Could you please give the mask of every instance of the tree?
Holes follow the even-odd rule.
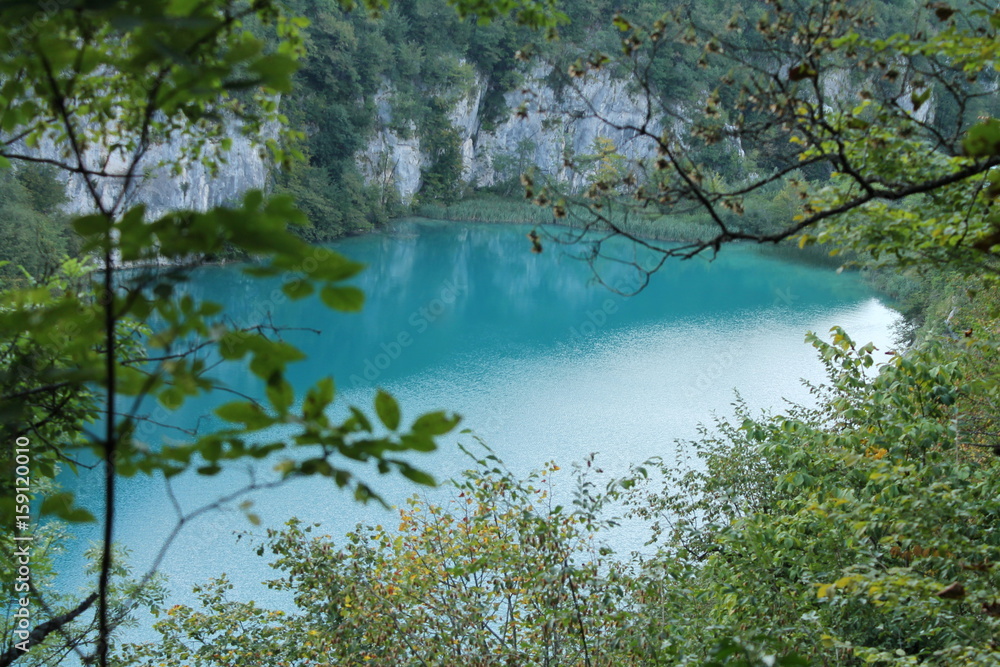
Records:
[[[587,184],[596,191],[621,186],[626,176],[626,158],[619,153],[613,141],[606,137],[599,136],[594,139],[592,150],[593,154],[577,156],[577,162],[580,166],[584,166],[588,175]]]
[[[628,582],[622,565],[608,561],[595,536],[604,521],[590,461],[576,474],[577,497],[571,506],[555,505],[551,493],[559,468],[554,463],[520,481],[505,469],[497,457],[487,451],[482,458],[473,458],[474,468],[452,484],[452,500],[438,505],[414,496],[399,512],[399,527],[367,526],[348,534],[342,546],[293,519],[283,531],[271,530],[265,547],[277,557],[272,566],[282,574],[268,586],[293,593],[297,609],[289,614],[229,601],[224,597],[231,586],[223,578],[198,591],[202,608],[174,606],[157,625],[161,641],[124,647],[125,664],[197,665],[207,667],[247,663],[304,665],[334,662],[345,665],[452,664],[556,664],[611,665],[631,662],[621,639],[628,625]]]
[[[286,15],[276,3],[217,0],[193,4],[176,0],[113,3],[77,0],[51,7],[9,2],[0,11],[0,169],[15,163],[49,165],[79,181],[92,209],[71,222],[91,263],[67,262],[56,276],[0,293],[0,326],[8,336],[0,349],[0,394],[4,440],[16,446],[3,452],[2,545],[12,555],[31,524],[25,501],[31,490],[14,474],[25,457],[33,474],[52,479],[57,465],[75,465],[75,451],[91,448],[104,468],[103,537],[96,590],[66,612],[57,615],[36,585],[25,600],[40,606],[50,617],[29,629],[18,622],[20,644],[2,658],[5,665],[61,632],[67,648],[105,667],[114,625],[112,576],[120,569],[113,552],[117,476],[162,473],[167,479],[191,469],[210,477],[226,462],[288,452],[272,480],[251,483],[237,492],[185,515],[179,509],[174,534],[193,516],[234,501],[256,488],[281,484],[301,475],[324,475],[362,501],[378,497],[370,485],[344,467],[344,459],[370,463],[378,474],[395,471],[422,485],[434,480],[399,456],[400,452],[434,450],[435,438],[451,430],[459,419],[443,412],[425,414],[404,429],[395,399],[380,391],[373,406],[380,426],[357,408],[340,424],[325,415],[336,394],[331,377],[304,392],[299,402],[283,371],[304,355],[279,337],[280,329],[268,323],[241,329],[226,320],[219,305],[176,294],[174,287],[201,259],[232,250],[255,258],[247,274],[284,277],[283,289],[271,298],[303,299],[316,293],[326,306],[350,312],[361,308],[364,294],[346,282],[364,267],[332,251],[308,245],[289,229],[306,222],[290,197],[249,192],[238,205],[205,211],[171,211],[155,220],[130,202],[152,144],[176,140],[184,146],[176,168],[193,159],[217,168],[231,142],[228,131],[266,138],[265,126],[281,119],[277,97],[288,92],[303,49],[303,20]],[[137,426],[149,418],[150,401],[171,410],[193,395],[228,390],[211,375],[218,363],[239,363],[261,382],[262,401],[248,396],[220,405],[215,414],[230,425],[213,433],[187,432],[187,444],[158,447],[137,437]],[[561,19],[552,2],[452,2],[460,14],[475,14],[483,20],[511,12],[531,26],[553,25]],[[43,499],[41,511],[73,522],[94,518],[63,491]],[[294,131],[262,142],[277,164],[287,167],[297,156]],[[64,630],[93,605],[96,615],[95,631],[70,638]],[[52,205],[37,178],[26,183],[30,200],[45,214]],[[168,262],[170,269],[125,274],[120,268]],[[156,569],[141,576],[133,602],[151,585]],[[270,429],[279,424],[295,429],[290,437],[276,437]],[[367,11],[378,12],[389,3],[365,0]]]
[[[831,0],[819,2],[757,2],[708,16],[678,8],[645,25],[620,14],[614,21],[623,35],[618,66],[627,68],[649,102],[650,112],[642,124],[622,126],[606,121],[613,129],[633,132],[655,157],[637,161],[617,183],[638,186],[627,200],[614,195],[617,188],[592,186],[577,199],[551,182],[530,183],[528,194],[561,214],[570,200],[588,205],[583,226],[627,236],[667,257],[690,257],[735,240],[776,243],[795,238],[802,245],[831,241],[881,262],[913,267],[960,266],[969,273],[996,273],[997,222],[991,204],[999,192],[994,168],[1000,163],[1000,121],[995,120],[992,89],[997,63],[997,10],[973,1],[956,7],[936,2],[915,13],[909,34],[889,35],[869,6]],[[700,210],[713,224],[714,233],[681,245],[656,244],[630,233],[607,210],[618,207],[640,216]],[[763,230],[744,223],[741,216],[755,196],[765,196],[782,184],[804,189],[802,214]],[[681,68],[704,69],[716,74],[714,87],[705,90],[697,105],[672,103],[671,89],[657,79],[666,58]],[[743,146],[752,147],[759,160],[725,185],[710,177],[720,151],[735,153]],[[578,60],[564,75],[572,91],[574,79],[608,65],[610,57],[599,53]]]
[[[674,643],[684,655],[706,655],[713,642],[771,636],[809,659],[808,664],[994,664],[1000,655],[994,642],[1000,610],[996,606],[996,464],[973,457],[958,426],[956,407],[965,396],[997,395],[995,378],[987,387],[968,373],[970,360],[951,344],[927,345],[878,365],[872,344],[858,345],[841,330],[834,330],[831,343],[809,336],[827,366],[828,382],[817,388],[817,407],[795,407],[773,416],[752,416],[739,407],[735,422],[724,421],[692,446],[701,463],[684,474],[666,462],[649,462],[635,480],[646,491],[628,498],[635,514],[663,529],[653,536],[662,547],[649,565],[669,573],[669,584],[652,588],[646,602],[653,610],[676,608],[682,596],[693,601],[694,622],[675,623]],[[996,368],[994,346],[981,341],[974,346],[989,349]],[[662,486],[650,484],[655,472],[662,473]]]
[[[658,157],[639,162],[618,182],[639,181],[634,199],[623,200],[606,184],[583,192],[585,227],[628,236],[668,258],[715,252],[730,241],[828,243],[858,263],[960,277],[951,280],[952,310],[943,331],[924,330],[922,345],[879,364],[872,346],[857,345],[838,329],[829,345],[810,335],[829,367],[830,386],[816,389],[818,409],[794,408],[782,416],[758,418],[739,411],[736,424],[721,423],[718,434],[693,444],[706,466],[681,477],[664,464],[665,486],[652,491],[638,514],[665,528],[669,536],[651,565],[673,584],[651,588],[649,618],[692,598],[697,623],[668,616],[655,627],[669,627],[684,660],[708,659],[712,644],[779,638],[817,664],[995,664],[996,617],[995,461],[976,455],[976,448],[996,451],[995,415],[999,383],[996,351],[997,175],[1000,129],[993,100],[1000,13],[982,3],[932,3],[916,15],[910,34],[890,35],[864,7],[840,2],[774,3],[739,8],[729,21],[671,11],[644,29],[619,16],[625,60],[656,111],[640,127],[613,127],[643,136]],[[639,214],[700,209],[713,223],[715,232],[685,244],[658,244],[616,223],[615,208]],[[655,65],[664,55],[719,72],[719,87],[707,90],[698,111],[665,104]],[[742,221],[755,196],[776,192],[779,183],[784,193],[801,193],[801,211],[763,227]],[[710,177],[720,147],[750,147],[763,157],[730,186]],[[537,201],[573,215],[572,195],[541,181],[528,184]],[[607,64],[600,54],[581,60],[569,71],[570,79]],[[966,331],[957,334],[950,317],[958,314]],[[598,257],[603,236],[592,237]],[[663,261],[639,267],[649,273]],[[979,296],[970,305],[964,289]]]
[[[24,280],[24,272],[41,278],[53,273],[72,247],[71,233],[58,209],[65,202],[66,197],[52,168],[45,165],[25,164],[15,172],[9,170],[0,174],[0,241],[0,262],[7,262],[0,269],[0,275],[7,281]]]
[[[322,474],[354,490],[356,499],[378,498],[369,485],[336,463],[336,457],[373,462],[380,474],[395,470],[420,483],[433,483],[430,477],[396,456],[401,451],[434,449],[434,437],[450,430],[458,419],[441,413],[425,415],[414,429],[401,429],[398,405],[386,393],[378,396],[376,410],[387,435],[380,435],[360,409],[342,423],[332,423],[324,412],[335,397],[332,378],[306,391],[299,404],[283,373],[287,364],[302,359],[302,353],[273,335],[279,329],[265,324],[240,329],[225,320],[218,305],[174,294],[173,285],[202,258],[232,247],[259,259],[246,272],[286,277],[281,297],[301,300],[316,291],[327,306],[349,312],[361,308],[364,295],[343,283],[364,268],[332,251],[308,246],[287,227],[304,222],[290,198],[248,193],[240,206],[206,211],[173,211],[154,221],[129,202],[151,144],[171,139],[184,141],[184,157],[217,164],[228,143],[225,132],[235,122],[242,132],[259,136],[263,125],[278,117],[275,96],[288,90],[301,45],[297,34],[302,22],[284,15],[271,3],[108,3],[80,1],[48,11],[29,4],[6,5],[2,13],[0,71],[4,104],[0,161],[48,164],[81,180],[93,211],[72,221],[83,242],[83,252],[97,260],[96,271],[71,262],[59,278],[1,293],[0,325],[9,335],[2,347],[3,439],[30,454],[4,449],[4,542],[11,551],[30,523],[19,497],[30,492],[15,479],[15,460],[30,460],[30,474],[53,478],[56,464],[73,465],[77,449],[93,449],[105,470],[103,537],[96,591],[59,619],[37,623],[13,656],[18,658],[92,605],[97,617],[96,632],[74,644],[78,653],[89,643],[95,661],[106,666],[112,629],[113,547],[117,476],[141,473],[173,476],[196,466],[202,475],[214,475],[226,460],[261,457],[295,447],[313,453],[285,459],[275,480],[249,484],[242,492],[302,475]],[[215,413],[231,426],[213,433],[188,433],[188,444],[148,448],[137,435],[137,425],[148,417],[150,400],[172,410],[191,395],[225,389],[213,378],[212,367],[221,362],[244,364],[261,382],[266,401],[238,400],[221,405]],[[77,521],[93,518],[64,492],[43,499],[42,512]],[[121,265],[169,261],[171,270],[124,275]],[[273,49],[247,28],[252,23],[274,32],[280,40]],[[296,434],[286,439],[266,433],[274,424],[292,424]],[[44,609],[52,609],[36,586],[27,599]],[[267,145],[279,163],[292,159],[270,140]],[[7,532],[17,519],[21,535]],[[192,516],[178,514],[178,529]],[[91,425],[100,414],[99,434]]]

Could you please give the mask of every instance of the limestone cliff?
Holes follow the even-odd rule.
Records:
[[[477,75],[470,90],[453,106],[448,118],[459,136],[464,180],[472,186],[486,186],[517,176],[522,167],[534,166],[547,175],[579,187],[582,176],[571,172],[563,163],[566,156],[592,153],[596,136],[611,138],[620,153],[632,159],[652,153],[651,143],[636,138],[634,132],[614,129],[614,125],[640,125],[645,121],[647,105],[643,97],[630,89],[628,83],[600,71],[557,91],[548,81],[546,68],[537,67],[526,75],[522,87],[505,93],[505,115],[485,128],[483,103],[488,81]],[[183,143],[180,139],[155,143],[142,160],[139,179],[129,199],[147,204],[150,217],[178,207],[202,210],[238,199],[245,191],[268,186],[269,167],[258,146],[234,129],[226,136],[232,145],[216,175],[197,160],[181,160]],[[375,95],[376,130],[355,158],[366,180],[396,189],[404,202],[410,202],[421,186],[422,171],[429,165],[429,158],[421,149],[421,141],[415,127],[405,137],[392,130],[391,89],[386,85]],[[72,209],[79,211],[92,208],[83,180],[74,176],[67,182]],[[113,182],[102,185],[106,198],[115,195]],[[111,159],[108,169],[122,168],[122,160]],[[182,163],[179,174],[166,165]]]
[[[504,94],[506,116],[488,126],[481,120],[487,81],[478,76],[473,87],[453,108],[449,119],[460,137],[464,179],[472,186],[483,187],[517,176],[522,169],[532,166],[577,190],[584,185],[586,174],[566,167],[565,159],[593,153],[597,136],[612,140],[617,152],[631,160],[652,156],[656,148],[651,140],[625,128],[644,126],[652,133],[660,133],[662,115],[654,108],[647,121],[648,101],[636,85],[625,79],[614,77],[606,70],[591,73],[560,89],[553,88],[550,68],[537,66],[526,76],[522,87]],[[429,157],[422,152],[417,132],[404,139],[390,129],[392,116],[388,88],[379,92],[377,129],[357,160],[368,181],[396,187],[405,203],[420,189],[422,170],[429,165]],[[832,103],[856,105],[858,91],[862,84],[850,72],[833,70],[824,79],[824,88]],[[902,109],[923,122],[933,122],[934,100],[914,110],[908,88],[897,101]],[[673,134],[684,141],[687,112],[680,104],[671,110]],[[731,138],[729,147],[742,157],[745,151],[738,138]]]
[[[127,206],[143,202],[147,207],[147,217],[156,217],[170,210],[181,208],[203,211],[213,207],[238,200],[248,190],[267,187],[270,165],[259,143],[244,135],[235,126],[229,128],[225,135],[208,143],[198,156],[187,155],[190,145],[187,139],[179,137],[153,143],[143,156],[135,172],[136,176],[127,196]],[[73,173],[67,179],[68,208],[75,213],[93,210],[93,199],[82,177]],[[131,158],[116,150],[104,151],[96,145],[85,154],[90,166],[103,164],[108,173],[124,173]],[[97,192],[108,204],[120,195],[120,178],[96,178]],[[45,157],[64,159],[55,147],[43,144],[37,152]],[[202,159],[219,157],[222,162],[218,170],[212,171]],[[216,151],[222,139],[231,144],[227,151]]]
[[[452,125],[459,135],[464,179],[472,186],[488,186],[515,175],[521,165],[533,165],[546,175],[578,187],[583,176],[565,167],[565,157],[593,153],[595,139],[600,136],[610,139],[623,156],[635,158],[651,155],[653,148],[651,142],[636,136],[635,131],[615,129],[615,126],[640,126],[646,121],[647,105],[644,96],[630,89],[628,82],[614,78],[605,71],[593,73],[569,86],[557,90],[548,82],[549,69],[538,67],[527,74],[523,86],[504,95],[506,115],[486,128],[482,118],[484,94],[488,82],[478,76],[470,92],[458,101],[450,115]],[[388,104],[389,91],[381,90],[375,102],[379,111],[376,131],[358,157],[359,165],[368,180],[396,187],[404,201],[409,201],[420,188],[421,170],[428,165],[428,156],[422,153],[417,133],[405,139],[389,128],[392,111]]]
[[[660,132],[660,113],[649,113],[646,98],[630,80],[614,77],[606,70],[596,71],[557,89],[549,67],[537,66],[525,73],[522,85],[504,94],[504,112],[487,123],[484,119],[486,94],[490,82],[478,74],[463,94],[457,96],[448,117],[459,139],[463,179],[472,187],[485,187],[517,177],[521,171],[531,166],[575,189],[582,187],[587,175],[567,167],[565,159],[594,153],[597,137],[609,138],[618,153],[631,160],[652,156],[655,148],[652,141],[627,128],[645,125],[650,132]],[[197,160],[187,160],[179,173],[158,165],[176,163],[181,156],[183,141],[165,141],[153,146],[143,161],[142,177],[131,197],[146,204],[152,216],[173,208],[205,209],[236,200],[247,190],[267,187],[270,167],[255,143],[234,129],[227,136],[232,145],[220,170],[214,174]],[[374,95],[375,130],[354,159],[368,182],[395,189],[407,204],[421,188],[423,172],[431,165],[431,157],[422,149],[419,129],[411,123],[404,134],[394,129],[392,104],[394,92],[387,83]],[[831,72],[823,82],[831,100],[847,98],[856,87],[848,72]],[[89,199],[79,178],[70,178],[69,193],[77,211],[88,206]],[[913,114],[923,120],[932,118],[932,103]],[[685,109],[673,109],[674,124],[684,125]],[[743,149],[736,139],[731,148],[742,155]],[[905,109],[910,102],[908,94],[899,101]],[[683,127],[673,127],[674,133],[683,139]]]

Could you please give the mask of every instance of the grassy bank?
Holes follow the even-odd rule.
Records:
[[[606,228],[585,207],[575,206],[570,208],[566,217],[556,219],[550,208],[538,206],[524,200],[486,195],[472,197],[450,205],[427,204],[416,207],[414,213],[418,216],[440,220],[516,224],[555,224],[577,228],[591,227],[595,229]],[[664,241],[688,242],[709,238],[716,233],[717,228],[707,215],[649,215],[623,209],[614,209],[603,212],[615,226],[622,230],[639,237]]]
[[[564,218],[554,218],[551,208],[538,206],[522,199],[508,198],[492,195],[477,195],[449,205],[425,204],[415,207],[413,213],[420,217],[444,221],[513,224],[553,224],[574,228],[608,229],[603,222],[599,222],[584,206],[572,206]],[[668,215],[649,214],[621,208],[602,211],[615,227],[640,238],[665,242],[688,243],[713,238],[718,232],[718,227],[706,212]],[[842,264],[846,257],[831,257],[827,246],[810,246],[800,249],[794,241],[778,244],[762,244],[761,250],[787,261],[800,262],[836,267]],[[766,216],[755,201],[748,201],[748,215],[741,226],[737,220],[726,221],[738,228],[758,232],[767,232]]]

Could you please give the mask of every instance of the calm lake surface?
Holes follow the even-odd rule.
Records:
[[[315,300],[291,302],[275,297],[281,282],[249,279],[234,266],[201,268],[183,288],[193,296],[220,302],[240,324],[260,324],[268,312],[275,325],[320,331],[288,331],[283,337],[305,349],[310,359],[293,367],[290,377],[299,392],[326,374],[337,378],[339,410],[352,403],[370,410],[376,386],[392,392],[402,405],[404,423],[429,410],[452,409],[516,472],[524,473],[552,459],[565,467],[593,452],[609,477],[652,456],[675,457],[679,440],[695,437],[697,425],[730,412],[736,389],[752,408],[781,408],[782,400],[809,401],[799,379],[822,380],[822,367],[803,334],[841,325],[859,342],[873,341],[883,351],[891,348],[891,328],[898,316],[854,274],[836,274],[833,269],[781,261],[750,247],[727,247],[715,261],[668,262],[639,296],[625,298],[593,283],[590,266],[570,256],[583,250],[546,244],[543,254],[531,254],[525,226],[398,222],[394,233],[351,238],[335,244],[339,251],[370,266],[357,281],[368,300],[361,314],[334,313]],[[359,506],[327,480],[304,480],[252,497],[263,524],[254,528],[236,507],[210,513],[187,525],[162,564],[174,596],[168,603],[192,601],[191,586],[225,572],[237,585],[235,598],[269,600],[259,582],[274,574],[245,537],[237,542],[236,532],[261,533],[293,516],[321,523],[335,538],[359,522],[394,523],[393,514],[377,505]],[[121,482],[116,533],[137,572],[146,569],[176,520],[161,478],[138,477]],[[175,496],[188,511],[248,482],[247,466],[240,464],[213,478],[189,476],[174,480]],[[446,439],[440,451],[411,459],[441,480],[470,467],[455,442],[472,443],[469,435]],[[63,589],[96,588],[81,577],[83,549],[99,535],[92,527],[82,527],[60,563]],[[193,401],[165,419],[177,427],[211,429],[218,424],[210,410],[233,396]],[[100,510],[101,478],[95,473],[63,480],[95,514]],[[365,478],[393,504],[419,490],[408,481],[371,473]],[[259,394],[245,371],[233,367],[215,376],[240,392]],[[600,269],[605,282],[627,286],[636,282],[632,268],[607,264]],[[151,447],[180,435],[167,429],[142,431]],[[266,477],[273,463],[262,462],[256,475]]]

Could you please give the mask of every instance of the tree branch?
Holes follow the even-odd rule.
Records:
[[[22,645],[26,644],[26,649],[19,648],[17,644],[12,643],[5,653],[0,656],[0,667],[7,667],[25,655],[27,649],[39,644],[51,633],[61,628],[72,621],[86,611],[99,598],[96,592],[91,594],[72,610],[64,614],[49,620],[37,626],[32,630],[27,639]]]

